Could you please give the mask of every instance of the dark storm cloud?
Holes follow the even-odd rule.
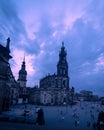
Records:
[[[21,20],[19,19],[16,5],[15,4],[12,0],[6,1],[8,0],[1,0],[0,3],[0,29],[2,33],[1,38],[0,40],[4,41],[4,39],[8,38],[6,37],[11,37],[12,41],[14,40],[16,41],[12,44],[15,44],[15,46],[18,46],[19,43],[18,42],[20,39],[22,35],[26,35],[24,26]]]
[[[33,40],[27,39],[27,41],[25,41],[29,44],[25,45],[22,46],[25,51],[30,54],[34,54],[37,55],[40,51],[40,42],[37,40]]]
[[[101,88],[103,92],[104,67],[103,63],[104,57],[104,16],[103,12],[104,8],[104,0],[97,1],[99,0],[80,0],[76,2],[76,0],[68,1],[60,0],[54,1],[56,0],[51,0],[47,2],[46,0],[42,1],[41,0],[37,1],[31,0],[17,0],[19,1],[12,0],[6,1],[8,0],[0,0],[0,42],[3,43],[8,36],[11,37],[11,43],[13,49],[18,49],[12,54],[18,55],[14,53],[21,51],[20,55],[23,54],[23,50],[26,53],[27,57],[31,57],[29,61],[32,64],[30,65],[34,70],[29,72],[28,62],[26,65],[28,70],[28,76],[30,76],[29,73],[36,72],[32,74],[31,81],[27,81],[31,84],[30,82],[35,82],[35,80],[39,80],[43,77],[49,73],[51,74],[56,73],[56,66],[58,61],[58,57],[61,46],[62,41],[64,41],[67,54],[67,58],[69,66],[70,86],[75,86],[76,90],[91,89],[95,92],[101,93],[100,90]],[[20,56],[15,60],[19,61]]]
[[[104,43],[103,45],[104,37],[103,39],[104,32],[101,28],[103,27],[99,27],[97,30],[95,27],[95,23],[90,22],[92,21],[85,22],[83,18],[82,19],[78,19],[73,25],[73,27],[71,31],[70,32],[70,38],[69,38],[71,42],[71,46],[70,50],[71,52],[70,57],[72,58],[70,64],[70,75],[72,76],[71,81],[72,81],[71,84],[75,85],[77,90],[84,89],[88,89],[92,90],[96,93],[98,92],[99,94],[100,90],[99,87],[102,88],[103,88],[103,82],[102,82],[104,79],[103,77],[104,73],[104,63],[102,69],[103,70],[102,72],[100,71],[96,73],[94,73],[94,68],[96,68],[96,61],[100,56],[102,54],[104,54]],[[98,66],[97,66],[98,69],[100,67]],[[104,58],[101,59],[104,60]]]

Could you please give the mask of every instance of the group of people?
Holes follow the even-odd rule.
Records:
[[[94,130],[104,130],[104,112],[102,111],[99,110],[101,109],[98,110],[99,107],[97,106],[98,107],[92,108],[91,108],[89,112],[90,116],[89,114],[89,120],[87,122],[86,126],[89,127],[93,127]],[[38,108],[36,112],[37,114],[37,115],[36,119],[35,124],[41,125],[45,125],[44,113],[42,108]],[[75,125],[74,123],[75,127],[78,127],[80,124],[80,116],[81,116],[78,109],[76,108],[74,108],[72,113],[72,117],[74,118]],[[60,114],[61,120],[64,120],[65,119],[65,115],[69,114],[68,113],[68,110],[61,110],[63,109],[59,110],[58,108],[58,113]],[[95,112],[97,110],[98,114],[99,112],[98,117],[98,122],[95,117],[96,117],[95,114],[94,110]],[[87,110],[87,104],[85,107],[86,109],[85,110]],[[84,109],[84,108],[83,106],[83,110],[81,106],[81,108],[83,111]],[[94,108],[98,108],[96,109]],[[86,112],[88,111],[84,111]]]
[[[102,111],[101,111],[98,116],[98,119],[97,126],[99,130],[104,130],[104,112]]]
[[[104,130],[104,112],[100,110],[102,109],[100,105],[91,104],[89,103],[90,104],[85,104],[85,106],[79,106],[80,109],[81,107],[81,109],[78,110],[76,107],[74,107],[72,112],[72,116],[74,119],[74,126],[76,127],[80,126],[81,111],[82,108],[82,110],[83,111],[85,111],[85,113],[88,113],[87,117],[87,119],[89,114],[89,120],[86,122],[86,126],[89,127],[91,127],[95,130]],[[62,118],[60,119],[64,119],[65,115],[65,112],[62,113],[62,109],[60,112],[60,115],[62,115]],[[98,116],[96,119],[97,114],[98,112]]]

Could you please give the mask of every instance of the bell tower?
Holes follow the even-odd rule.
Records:
[[[65,52],[64,42],[62,42],[61,52],[60,50],[59,55],[59,60],[57,66],[57,75],[60,76],[68,76],[68,65],[66,57],[67,55],[66,50]]]
[[[62,46],[60,51],[59,54],[59,60],[57,66],[57,75],[61,81],[60,80],[60,85],[58,85],[62,87],[60,88],[64,88],[68,89],[69,87],[69,82],[68,69],[68,64],[66,56],[67,56],[67,53],[64,46],[64,42],[62,42]]]
[[[21,68],[19,72],[19,74],[18,83],[19,83],[21,87],[26,87],[27,78],[27,74],[25,62],[25,56],[24,59],[22,63]]]

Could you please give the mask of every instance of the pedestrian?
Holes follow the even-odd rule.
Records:
[[[93,124],[93,130],[96,130],[97,126],[95,122]]]
[[[91,125],[91,124],[88,120],[87,122],[87,127],[90,127]]]
[[[75,120],[75,125],[76,127],[79,126],[79,121],[77,120]]]
[[[79,126],[79,119],[77,122],[77,126]]]
[[[77,121],[75,119],[75,126],[77,126]]]
[[[45,122],[43,109],[40,108],[37,113],[37,116],[35,124],[41,125],[45,125]]]

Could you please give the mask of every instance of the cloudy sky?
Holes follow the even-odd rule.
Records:
[[[14,75],[17,80],[18,76],[18,71],[20,70],[23,59],[25,54],[26,60],[26,67],[28,74],[27,80],[27,85],[32,87],[37,84],[38,84],[40,79],[45,76],[49,73],[52,74],[56,72],[56,67],[58,60],[58,56],[61,45],[63,40],[67,53],[67,58],[69,66],[70,86],[74,86],[77,92],[84,89],[86,90],[90,90],[94,92],[94,94],[98,94],[104,96],[104,0],[8,0],[0,0],[0,44],[6,46],[6,40],[9,36],[11,40],[11,46],[10,46],[12,58],[10,62],[11,67]]]

